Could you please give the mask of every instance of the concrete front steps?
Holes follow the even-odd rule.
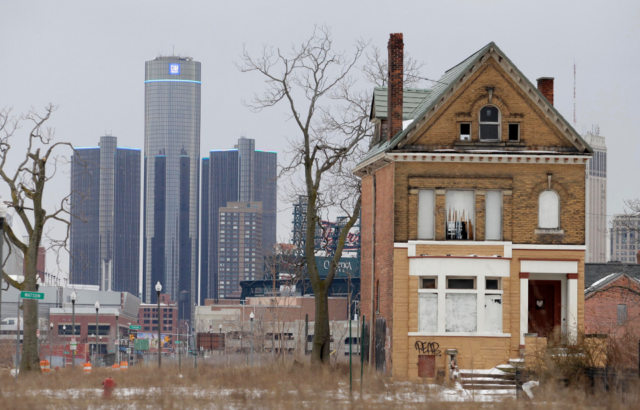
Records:
[[[489,370],[460,370],[460,376],[459,381],[464,389],[469,390],[498,390],[511,391],[515,392],[516,388],[515,374],[494,369]]]

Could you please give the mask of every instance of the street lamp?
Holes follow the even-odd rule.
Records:
[[[77,299],[77,292],[73,291],[70,296],[70,297],[72,304],[72,337],[71,342],[73,343],[75,340],[75,303]],[[72,349],[72,368],[76,367],[75,366],[75,356],[76,350],[74,349],[76,348]],[[77,347],[77,344],[76,346],[73,347]]]
[[[118,321],[119,317],[119,312],[117,309],[115,313],[116,331],[116,343],[117,345],[115,351],[116,349],[116,363],[119,364],[119,352],[120,348],[119,331],[119,325]]]
[[[219,335],[220,333],[219,340],[219,353],[221,356],[222,352],[222,324],[220,324],[219,327]]]
[[[50,340],[50,364],[52,361],[52,353],[53,355],[52,346],[52,340],[54,324],[51,321],[50,326],[49,338]]]
[[[158,363],[159,369],[161,366],[161,331],[161,327],[162,323],[161,323],[160,300],[160,293],[162,289],[162,286],[159,281],[158,281],[155,287],[157,294],[157,307],[158,341]]]
[[[96,301],[94,307],[95,305],[96,315],[96,335],[99,335],[99,310],[100,306],[99,301]],[[98,366],[97,365],[97,361],[98,353],[97,354],[98,346],[98,339],[96,336],[96,345],[95,352],[94,365]]]
[[[65,348],[66,342],[65,344],[66,338],[66,325],[63,325],[63,334],[65,337],[65,339],[63,339],[63,367],[66,367],[66,358],[64,350]]]
[[[7,213],[8,208],[4,202],[2,201],[2,197],[0,197],[0,268],[2,268],[4,263],[3,255],[4,241],[4,224]],[[2,302],[1,298],[2,294],[2,291],[0,291],[0,320],[1,318],[1,310]],[[0,290],[2,287],[3,279],[0,273]],[[18,317],[19,320],[19,314]]]
[[[253,326],[254,314],[252,311],[250,314],[251,336],[251,367],[253,367],[253,355],[254,347],[253,330]]]

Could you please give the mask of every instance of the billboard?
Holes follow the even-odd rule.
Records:
[[[350,277],[360,277],[360,262],[359,258],[350,258],[344,257],[340,259],[335,277],[345,278]],[[322,257],[318,256],[316,259],[316,263],[318,267],[318,271],[321,278],[326,278],[328,274],[332,257]]]
[[[152,348],[157,349],[158,345],[157,341],[158,335],[157,333],[137,333],[137,338],[140,339],[144,339],[149,341],[149,347]],[[166,334],[162,334],[161,336],[163,341],[166,337],[171,335]],[[164,342],[163,343],[162,347],[165,348],[169,348],[168,344]]]

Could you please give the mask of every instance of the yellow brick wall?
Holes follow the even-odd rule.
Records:
[[[395,195],[394,207],[395,243],[418,239],[417,230],[418,208],[417,189],[471,189],[485,191],[491,189],[503,190],[503,239],[519,243],[544,244],[585,244],[585,192],[584,165],[513,163],[486,164],[472,163],[431,163],[395,162]],[[534,233],[538,226],[538,202],[539,194],[548,187],[548,174],[552,174],[552,188],[560,195],[560,228],[564,230],[564,235],[542,235]],[[445,240],[445,195],[436,195],[436,240]],[[480,238],[484,238],[484,195],[478,195],[476,201],[476,235]]]
[[[438,343],[442,356],[436,358],[436,370],[445,370],[445,349],[458,349],[458,366],[462,369],[486,369],[507,363],[508,359],[518,357],[520,344],[520,259],[579,260],[578,289],[584,289],[584,251],[536,250],[514,250],[510,266],[510,276],[503,279],[503,333],[510,333],[512,337],[452,336],[409,336],[408,332],[418,332],[418,300],[419,278],[415,276],[409,276],[409,267],[408,250],[404,248],[396,248],[394,252],[394,271],[393,312],[394,318],[392,359],[394,376],[400,378],[418,378],[418,357],[421,353],[416,350],[416,342]],[[457,255],[476,254],[480,256],[500,255],[504,256],[504,247],[500,245],[416,245],[416,254],[443,255]],[[578,298],[578,327],[582,328],[584,321],[584,295],[579,291]]]
[[[428,147],[439,148],[450,148],[459,138],[458,123],[463,122],[470,122],[472,141],[479,141],[478,132],[479,128],[478,117],[480,109],[489,102],[488,97],[487,87],[494,87],[491,104],[500,108],[502,121],[501,132],[501,141],[508,141],[508,123],[520,123],[520,139],[529,150],[546,150],[550,147],[573,147],[572,143],[567,140],[539,108],[521,90],[496,62],[492,59],[488,59],[482,65],[465,84],[454,93],[432,118],[420,127],[411,144]]]

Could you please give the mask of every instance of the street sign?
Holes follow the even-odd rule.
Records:
[[[131,352],[131,348],[127,348],[127,354],[130,354]]]
[[[182,342],[178,341],[173,342],[176,344],[180,344]]]
[[[119,340],[115,340],[114,343],[115,345],[119,345]]]
[[[64,351],[64,354],[70,354],[70,352],[66,351]]]
[[[41,330],[37,329],[37,338],[41,337],[40,336],[40,331]]]
[[[30,292],[22,291],[21,294],[21,298],[26,299],[35,299],[40,300],[44,299],[44,293],[34,292]]]
[[[135,350],[149,350],[149,340],[147,339],[135,339],[134,342],[134,346]]]
[[[130,330],[141,330],[141,326],[139,325],[130,325]]]
[[[70,350],[74,351],[77,350],[77,345],[75,344],[71,344],[70,346]]]

